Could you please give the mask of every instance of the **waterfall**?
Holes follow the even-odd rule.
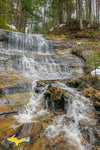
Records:
[[[35,121],[35,120],[37,116],[41,116],[48,113],[46,110],[43,110],[39,112],[37,110],[41,102],[41,100],[43,96],[43,95],[47,89],[48,86],[43,87],[41,90],[42,91],[41,94],[39,94],[35,93],[35,89],[37,84],[37,81],[33,81],[32,86],[32,93],[29,103],[26,105],[25,105],[23,109],[19,111],[19,115],[14,116],[14,119],[15,117],[18,121],[19,119],[19,122],[25,123],[29,122],[27,123],[34,121]]]
[[[35,79],[45,80],[60,79],[62,79],[67,78],[72,76],[70,72],[70,68],[67,66],[63,64],[64,65],[62,65],[58,63],[53,59],[50,56],[45,58],[43,57],[41,57],[40,55],[39,60],[35,60],[37,59],[34,57],[29,58],[24,56],[23,59],[23,65],[22,63],[23,67],[22,66],[24,74],[24,75],[28,77],[31,77]],[[42,58],[44,58],[44,59],[41,59],[40,61],[40,57]],[[44,78],[45,76],[45,79]]]
[[[45,109],[43,108],[42,102],[44,97],[44,93],[47,91],[50,84],[48,83],[41,87],[39,92],[36,92],[37,84],[38,80],[46,81],[44,80],[58,80],[62,79],[71,78],[75,76],[77,74],[79,75],[83,73],[83,70],[84,64],[82,60],[76,57],[70,56],[58,56],[54,55],[54,53],[53,42],[47,40],[41,35],[35,34],[37,35],[31,35],[20,33],[8,31],[0,30],[0,53],[4,63],[4,56],[9,57],[7,61],[8,68],[18,72],[19,73],[23,74],[23,76],[33,80],[32,84],[30,101],[19,110],[18,114],[14,116],[19,122],[23,123],[27,123],[36,122],[36,119],[40,116],[42,116],[51,113]],[[65,106],[66,113],[63,115],[56,115],[54,121],[55,121],[55,125],[48,125],[43,134],[49,138],[57,137],[55,136],[60,135],[65,139],[66,139],[67,145],[69,148],[69,150],[91,150],[91,144],[86,143],[86,146],[83,146],[81,142],[82,138],[81,131],[82,131],[84,127],[80,128],[79,124],[80,120],[84,120],[88,122],[95,121],[91,118],[90,118],[86,115],[86,111],[91,110],[93,110],[93,106],[92,102],[88,99],[81,95],[74,89],[70,88],[64,84],[59,81],[59,82],[55,81],[54,85],[51,83],[52,86],[63,90],[69,92],[69,97],[68,102]],[[67,124],[63,122],[67,117],[69,120]],[[52,107],[55,108],[55,104],[52,100]],[[47,101],[45,105],[47,109],[48,107],[48,103]],[[92,133],[89,139],[93,140]],[[93,132],[91,128],[89,132]]]
[[[0,43],[0,47],[10,50],[28,51],[34,53],[41,54],[45,53],[44,54],[46,53],[47,54],[54,54],[53,42],[47,40],[42,36],[44,35],[38,34],[31,35],[18,32],[13,32],[0,29],[0,37],[1,35]]]
[[[46,128],[45,130],[45,134],[48,138],[52,138],[58,136],[56,135],[61,135],[66,138],[67,144],[70,150],[91,150],[92,148],[90,144],[86,144],[86,146],[82,146],[81,142],[82,138],[81,131],[85,128],[83,127],[80,131],[79,122],[81,120],[86,120],[86,122],[91,122],[91,121],[95,122],[95,119],[90,118],[86,115],[86,111],[93,110],[93,105],[88,98],[86,98],[78,93],[75,89],[70,88],[64,84],[59,82],[56,82],[56,83],[52,85],[58,88],[63,89],[70,92],[70,96],[72,100],[70,101],[69,99],[69,103],[68,105],[66,114],[62,115],[57,115],[59,116],[55,117],[55,125],[51,125]],[[91,128],[90,134],[91,142],[94,138],[94,137],[92,133],[92,129]],[[66,124],[63,122],[67,119],[65,118],[70,118],[69,122]]]

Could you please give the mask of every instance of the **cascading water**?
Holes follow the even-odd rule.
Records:
[[[70,72],[70,70],[66,65],[64,66],[60,66],[62,65],[57,63],[53,60],[55,59],[52,59],[49,55],[49,57],[40,61],[39,59],[39,61],[35,60],[35,57],[31,58],[23,57],[23,68],[22,66],[24,74],[25,75],[29,77],[31,76],[33,78],[43,80],[47,80],[58,79],[62,79],[67,78],[72,76]],[[45,76],[45,79],[44,78]]]
[[[83,71],[84,64],[79,58],[75,58],[71,57],[67,58],[66,56],[53,56],[54,52],[53,47],[53,43],[44,39],[42,35],[25,35],[25,34],[7,31],[0,30],[0,32],[2,31],[2,36],[0,44],[1,49],[0,53],[3,57],[4,55],[2,49],[6,49],[5,53],[8,58],[9,55],[10,59],[10,62],[8,59],[8,65],[12,67],[12,69],[18,70],[19,71],[24,74],[25,77],[32,78],[33,80],[31,94],[32,92],[31,98],[28,104],[23,107],[22,110],[20,110],[18,115],[17,115],[13,117],[20,121],[19,122],[23,123],[27,123],[34,122],[38,116],[41,116],[49,113],[48,111],[43,109],[38,109],[41,104],[43,97],[44,93],[47,91],[48,87],[49,84],[47,84],[41,88],[40,92],[36,94],[35,90],[37,86],[37,81],[40,80],[50,80],[65,79],[71,77],[73,77],[74,73],[80,73],[80,75]],[[59,82],[54,82],[57,83],[52,85],[56,87],[64,90],[69,92],[71,101],[69,100],[67,105],[66,108],[67,111],[65,115],[58,115],[55,119],[55,125],[51,125],[47,127],[44,134],[49,138],[55,137],[56,136],[60,134],[66,139],[69,150],[91,150],[91,145],[87,144],[86,146],[82,146],[81,141],[82,137],[81,134],[81,130],[83,130],[79,128],[79,124],[80,120],[87,120],[91,122],[93,120],[86,116],[86,111],[90,109],[91,110],[93,109],[91,104],[89,100],[84,97],[79,95],[79,93],[75,90],[66,86],[66,85]],[[67,124],[64,123],[65,118],[70,118],[70,122],[69,120]],[[93,140],[93,137],[90,138]],[[14,54],[14,50],[16,50],[15,52]],[[53,107],[55,107],[54,105],[53,103]]]
[[[81,132],[83,129],[83,127],[80,131],[79,123],[81,120],[85,120],[88,123],[92,121],[93,122],[95,122],[95,120],[91,118],[89,118],[86,114],[87,111],[92,110],[93,110],[93,105],[91,101],[90,103],[90,100],[81,95],[75,90],[71,88],[70,88],[64,84],[59,82],[56,82],[56,83],[52,85],[58,88],[63,89],[68,92],[70,92],[70,96],[69,99],[71,99],[68,103],[67,111],[66,115],[60,115],[56,117],[55,118],[55,125],[51,125],[46,128],[45,133],[48,138],[55,137],[61,134],[63,138],[64,137],[66,138],[67,144],[70,150],[91,150],[92,148],[90,144],[85,145],[87,146],[82,146],[81,142],[82,138]],[[94,137],[91,133],[91,130],[90,132],[90,136],[92,143],[94,139]],[[70,121],[68,121],[67,125],[63,122],[67,119],[70,118]]]
[[[15,116],[15,118],[21,122],[25,122],[24,123],[35,121],[35,119],[37,116],[41,116],[48,113],[46,110],[39,111],[42,113],[38,113],[37,110],[39,106],[39,105],[41,102],[41,100],[45,91],[46,91],[48,86],[46,86],[40,90],[43,92],[40,94],[36,94],[35,92],[35,88],[37,84],[36,82],[38,81],[33,81],[32,86],[32,94],[30,100],[30,102],[20,111],[18,116]]]
[[[35,36],[35,34],[33,35],[25,34],[17,32],[14,32],[2,30],[0,28],[0,31],[2,39],[0,41],[1,41],[0,43],[0,47],[10,50],[28,51],[29,52],[42,54],[40,53],[44,54],[42,53],[46,54],[44,53],[49,54],[54,54],[53,47],[53,45],[51,41],[47,41],[47,40],[43,38],[43,35],[36,34]]]

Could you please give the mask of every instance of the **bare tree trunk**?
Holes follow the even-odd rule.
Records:
[[[83,22],[82,11],[83,7],[82,9],[82,1],[84,0],[79,0],[79,11],[80,23],[80,30],[84,29],[83,28]]]
[[[100,0],[98,0],[98,28],[99,30],[100,18]]]
[[[69,22],[71,18],[72,12],[72,7],[70,3],[67,7],[67,22]]]
[[[58,1],[58,15],[57,13],[58,17],[58,24],[61,24],[62,22],[63,17],[62,19],[63,16],[62,7],[62,2],[60,1]]]
[[[86,4],[86,21],[89,21],[89,1],[87,0],[85,0]]]
[[[79,18],[79,14],[78,7],[79,9],[78,1],[79,0],[76,0],[76,17],[77,21]]]
[[[99,0],[96,0],[96,22],[98,25],[99,27],[99,6],[100,8],[99,4]]]
[[[44,10],[43,23],[43,33],[45,36],[45,26],[46,22],[45,24],[46,18],[46,5],[44,5]]]
[[[59,10],[58,12],[58,16],[59,24],[63,23],[62,22],[62,17],[63,15],[62,10]]]
[[[17,5],[16,14],[16,28],[19,29],[18,24],[18,10],[19,4],[19,0],[16,0]]]
[[[11,6],[10,16],[11,18],[11,26],[13,23],[13,2],[12,0],[10,4]]]
[[[92,2],[93,1],[89,0],[89,23],[88,27],[90,28],[93,24],[93,17],[92,14],[93,16],[92,11]]]
[[[25,12],[24,16],[24,20],[23,29],[23,33],[25,33],[27,21],[27,14]]]

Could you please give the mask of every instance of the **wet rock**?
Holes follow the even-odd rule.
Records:
[[[100,100],[100,92],[96,92],[95,96],[94,94],[95,98],[95,99]]]
[[[2,118],[0,118],[0,141],[3,141],[4,140],[4,137],[8,137],[12,135],[13,132],[15,130],[10,126],[13,125],[15,123],[15,119],[12,118],[10,118],[6,116],[6,117],[2,117]],[[5,141],[4,141],[5,142]],[[5,143],[4,143],[5,144]]]
[[[66,111],[65,110],[65,105],[67,102],[66,101],[68,100],[65,100],[64,95],[65,92],[63,91],[65,90],[59,89],[55,87],[50,86],[49,90],[48,91],[44,93],[44,98],[48,106],[46,106],[54,110]]]
[[[3,115],[13,114],[18,112],[18,109],[16,109],[12,111],[0,111],[0,116]]]
[[[80,125],[83,126],[95,126],[97,124],[97,120],[93,119],[91,120],[85,119],[81,119],[79,122]]]
[[[28,123],[21,125],[15,132],[14,134],[18,134],[16,135],[22,137],[25,136],[23,137],[28,136],[32,138],[34,138],[32,137],[36,138],[40,135],[40,131],[41,132],[43,128],[41,123]]]
[[[0,99],[0,105],[3,106],[3,105],[14,106],[15,108],[15,105],[19,107],[21,107],[21,104],[23,106],[25,104],[29,102],[31,95],[31,93],[29,92],[25,92],[27,93],[16,93],[4,96]]]
[[[86,86],[86,83],[83,75],[82,77],[69,79],[67,82],[67,85],[71,87],[82,89],[83,89],[84,86]]]
[[[98,110],[100,113],[100,100],[95,100],[94,102],[94,106],[97,112]]]
[[[55,41],[54,44],[54,48],[57,49],[65,49],[72,48],[75,44],[75,42],[69,40],[63,39],[58,39],[61,41]]]
[[[96,110],[96,111],[100,112],[100,92],[96,92],[94,96],[94,106]]]
[[[0,89],[0,97],[2,97],[5,93],[5,92],[1,87]]]
[[[31,92],[27,92],[25,93],[17,93],[8,95],[9,103],[9,105],[23,105],[29,102],[31,96]]]
[[[77,88],[80,92],[81,90],[81,95],[83,91],[83,95],[86,96],[92,96],[92,93],[95,93],[95,89],[93,88],[91,82],[89,81],[91,80],[86,77],[86,76],[83,76],[74,78],[68,80],[66,84],[71,87]]]
[[[100,146],[100,129],[97,127],[95,127],[94,130],[94,135],[97,140],[96,139],[96,144]]]
[[[82,145],[87,145],[87,140],[85,138],[81,140]]]
[[[84,76],[76,77],[75,79],[75,77],[71,79],[70,78],[67,82],[67,85],[71,87],[78,88],[78,90],[84,90],[82,89],[91,87],[96,90],[100,91],[100,80],[97,76],[95,77],[96,76],[86,75],[88,76]]]
[[[84,138],[86,142],[87,141],[89,144],[90,142],[90,137],[89,128],[92,128],[90,127],[89,127],[86,129],[81,126],[81,136],[83,140]]]
[[[41,81],[37,81],[37,87],[44,87],[46,85],[45,82]]]
[[[8,94],[21,93],[29,92],[31,88],[31,83],[22,83],[24,84],[19,84],[9,87],[9,89],[7,91]]]
[[[93,97],[93,93],[94,91],[92,87],[88,87],[90,88],[85,88],[84,90],[86,94],[86,96]]]
[[[71,53],[85,60],[84,58],[81,50],[73,48],[71,52],[73,52]]]
[[[99,125],[95,127],[93,133],[96,140],[96,142],[95,143],[99,150],[100,146],[100,126]]]
[[[95,119],[95,112],[94,112],[90,110],[88,110],[87,112],[86,110],[86,115],[91,118],[94,119]]]
[[[97,106],[96,109],[98,108],[97,112],[96,110],[95,113],[97,118],[100,123],[100,110]]]

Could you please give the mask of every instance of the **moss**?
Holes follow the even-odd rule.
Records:
[[[0,29],[10,30],[11,32],[12,29],[10,27],[5,24],[3,20],[1,21],[0,19]]]

